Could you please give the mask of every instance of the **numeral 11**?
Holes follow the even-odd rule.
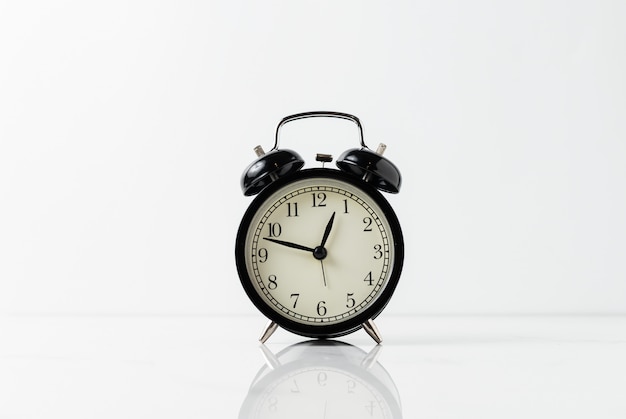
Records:
[[[298,203],[296,202],[292,203],[287,203],[288,215],[286,216],[290,217],[294,216],[297,217],[298,215]]]

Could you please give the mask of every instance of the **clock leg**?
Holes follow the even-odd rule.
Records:
[[[367,333],[371,336],[378,345],[382,342],[382,338],[378,329],[374,323],[372,319],[368,319],[365,323],[362,324],[362,326]]]
[[[265,343],[269,338],[276,330],[278,326],[275,322],[271,321],[269,321],[266,325],[260,338],[259,339],[260,343]]]

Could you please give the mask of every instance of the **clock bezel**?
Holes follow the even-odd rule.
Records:
[[[245,212],[238,230],[235,245],[235,254],[238,276],[247,295],[260,312],[284,329],[299,335],[315,338],[328,338],[342,336],[356,331],[369,319],[375,319],[383,310],[390,300],[397,286],[402,269],[404,257],[404,245],[403,236],[397,216],[389,203],[380,192],[359,178],[334,169],[320,168],[312,168],[299,171],[279,179],[269,185],[258,194]],[[290,319],[277,312],[257,291],[253,283],[254,279],[249,275],[246,263],[246,252],[245,245],[248,232],[252,228],[251,223],[257,213],[271,195],[281,188],[295,181],[314,178],[326,178],[347,183],[358,190],[377,204],[382,211],[381,217],[385,217],[390,227],[393,240],[390,244],[393,254],[393,263],[386,285],[369,305],[350,317],[339,322],[316,324],[305,324]]]

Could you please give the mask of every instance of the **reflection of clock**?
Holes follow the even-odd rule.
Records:
[[[344,343],[331,341],[311,341],[290,346],[275,356],[265,347],[262,347],[267,363],[258,373],[251,386],[240,412],[240,418],[269,419],[296,418],[303,419],[388,418],[401,418],[401,408],[398,392],[390,376],[376,360],[378,354],[382,347],[378,345],[368,354],[356,347]]]
[[[384,308],[394,292],[402,269],[404,250],[401,228],[393,209],[379,191],[398,192],[400,185],[400,174],[396,167],[381,155],[384,147],[373,153],[363,142],[360,122],[352,115],[329,112],[314,112],[292,115],[282,120],[277,129],[277,140],[273,150],[263,155],[245,171],[242,185],[245,195],[260,193],[245,213],[237,234],[235,255],[239,276],[246,293],[259,310],[271,320],[272,324],[261,340],[265,341],[276,324],[292,332],[311,337],[335,337],[350,333],[362,327],[379,343],[381,338],[372,321]],[[354,121],[360,129],[362,148],[345,151],[337,162],[339,169],[317,168],[299,171],[304,162],[295,152],[278,149],[278,131],[283,124],[292,120],[318,116],[337,117]],[[333,158],[324,154],[320,161],[327,162]]]

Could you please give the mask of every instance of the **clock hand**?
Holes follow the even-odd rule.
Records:
[[[320,247],[324,247],[329,235],[334,221],[335,213],[334,211],[327,225],[326,226]]]
[[[312,252],[315,250],[312,248],[293,243],[285,241],[270,238],[264,237],[262,239],[272,242],[292,248],[307,251]]]
[[[323,279],[324,283],[324,286],[327,287],[327,284],[325,272],[323,261],[323,260],[320,259],[322,270]]]
[[[325,271],[322,259],[326,256],[326,252],[323,247],[319,247],[314,249],[294,243],[280,240],[271,238],[263,237],[263,239],[272,242],[292,248],[313,252],[314,256],[319,259],[321,263],[323,279],[325,288],[327,285]],[[317,252],[323,252],[320,254]]]
[[[322,261],[327,255],[327,251],[324,246],[329,236],[334,221],[335,213],[334,211],[332,215],[326,226],[323,236],[321,244],[313,250],[313,256],[318,260]],[[324,267],[322,262],[322,271],[324,282],[325,287],[326,285],[326,280]]]

